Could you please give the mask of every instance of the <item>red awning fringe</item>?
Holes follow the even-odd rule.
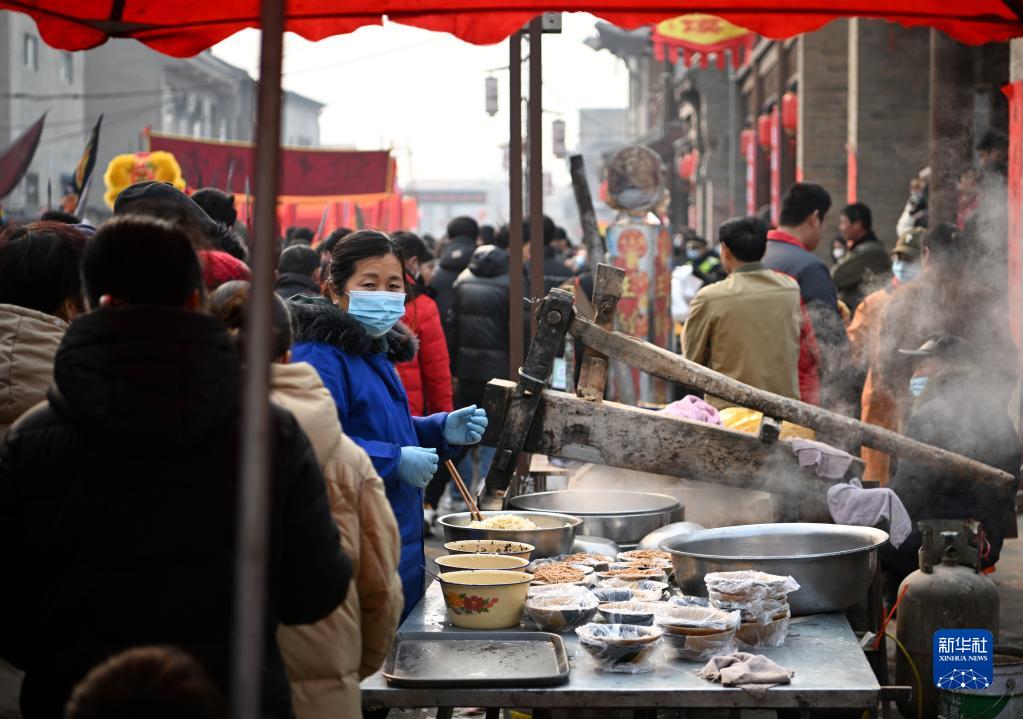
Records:
[[[586,11],[623,28],[633,28],[690,13],[709,12],[768,38],[778,39],[817,29],[832,20],[853,15],[891,20],[906,26],[930,26],[971,45],[1023,36],[1023,20],[1000,0],[875,0],[868,4],[858,0],[774,0],[769,5],[760,0],[716,0],[713,6],[690,0],[640,0],[629,6],[618,0],[554,0],[543,5],[535,0],[504,0],[499,4],[489,0],[391,0],[384,4],[363,0],[308,0],[290,4],[285,29],[313,41],[383,23],[383,11],[391,21],[452,34],[470,43],[487,44],[501,41],[542,11]],[[241,30],[259,25],[259,0],[223,0],[205,3],[179,3],[151,0],[77,0],[0,0],[0,8],[26,13],[36,20],[42,37],[50,46],[67,50],[81,50],[100,45],[111,37],[132,37],[165,54],[183,57],[193,55]],[[117,18],[111,20],[111,4],[121,9]]]

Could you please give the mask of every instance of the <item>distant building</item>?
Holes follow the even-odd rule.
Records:
[[[13,214],[33,215],[46,206],[46,181],[52,182],[54,205],[62,196],[61,176],[71,174],[82,152],[87,136],[101,113],[104,117],[95,173],[87,207],[91,219],[102,219],[109,211],[103,202],[103,171],[114,156],[146,149],[142,130],[218,140],[252,141],[257,84],[244,69],[231,65],[206,51],[186,60],[164,56],[132,40],[112,40],[92,50],[76,53],[57,51],[44,44],[32,20],[18,13],[2,12],[0,20],[0,144],[4,148],[48,107],[50,111],[40,145],[25,180],[1,204]],[[290,91],[284,93],[282,143],[300,146],[319,146],[319,117],[324,104]],[[203,184],[222,181],[227,178],[201,178]],[[200,178],[185,178],[195,184]]]
[[[445,235],[447,223],[457,216],[470,216],[481,225],[490,224],[496,228],[507,221],[507,184],[499,181],[443,181],[417,180],[414,188],[407,188],[403,193],[416,199],[419,212],[419,231],[439,237]]]

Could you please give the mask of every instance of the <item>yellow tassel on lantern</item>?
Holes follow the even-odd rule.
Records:
[[[117,155],[109,164],[104,175],[104,179],[107,190],[104,196],[107,205],[112,209],[115,201],[120,192],[131,185],[148,180],[167,182],[184,191],[186,185],[180,166],[172,154],[164,151],[157,151]]]

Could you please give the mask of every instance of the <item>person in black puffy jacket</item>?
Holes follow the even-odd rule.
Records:
[[[25,672],[20,701],[24,719],[60,719],[72,688],[94,665],[133,645],[175,645],[195,656],[226,695],[229,687],[238,488],[240,359],[222,323],[202,312],[202,273],[185,228],[154,219],[126,216],[107,223],[86,248],[82,273],[91,312],[72,321],[54,361],[54,386],[47,400],[15,422],[0,453],[0,563],[5,581],[0,597],[0,655]],[[273,407],[268,437],[271,449],[267,582],[261,715],[282,719],[293,717],[288,680],[275,639],[276,625],[310,623],[325,617],[345,599],[352,570],[329,511],[324,481],[309,442],[290,413]]]
[[[454,283],[467,266],[477,246],[479,234],[479,227],[476,221],[468,217],[459,217],[452,220],[447,227],[448,244],[444,249],[429,285],[433,291],[433,296],[443,322],[449,316],[454,302]],[[452,341],[451,328],[445,321],[445,331],[450,357],[456,350],[456,346]]]

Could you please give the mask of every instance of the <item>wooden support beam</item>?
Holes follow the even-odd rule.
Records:
[[[523,450],[616,467],[668,475],[746,489],[765,491],[800,499],[821,498],[836,480],[822,480],[799,466],[796,456],[787,443],[766,444],[753,435],[612,402],[591,403],[559,391],[545,390],[538,405],[535,420],[524,439]],[[484,401],[489,416],[508,418],[518,388],[510,382],[496,379],[488,384]],[[856,459],[847,476],[862,474],[863,463]]]
[[[608,330],[613,330],[616,309],[623,290],[625,274],[623,269],[604,264],[598,264],[595,276],[592,303],[596,313],[594,320],[596,324]],[[607,380],[608,368],[607,356],[588,346],[583,355],[577,391],[577,396],[590,401],[599,401],[603,399]]]
[[[570,174],[582,229],[582,242],[586,249],[589,266],[595,271],[599,264],[604,262],[606,253],[603,239],[600,234],[590,189],[587,180],[584,159],[582,155],[571,155],[570,160]]]
[[[481,509],[500,509],[506,492],[517,467],[524,442],[541,400],[541,394],[552,371],[557,350],[564,344],[567,329],[574,316],[572,294],[555,288],[546,298],[538,313],[537,330],[529,349],[523,368],[519,370],[519,378],[506,410],[500,414],[501,421],[492,421],[490,425],[502,427],[496,446],[496,450],[479,503]]]
[[[696,388],[740,406],[760,411],[769,416],[811,428],[828,436],[846,437],[851,444],[860,444],[930,466],[951,475],[979,482],[1003,491],[1012,487],[1016,481],[1012,475],[961,455],[928,445],[883,428],[830,412],[821,408],[751,387],[634,337],[607,330],[576,316],[569,331],[586,345],[630,366],[657,377]]]

